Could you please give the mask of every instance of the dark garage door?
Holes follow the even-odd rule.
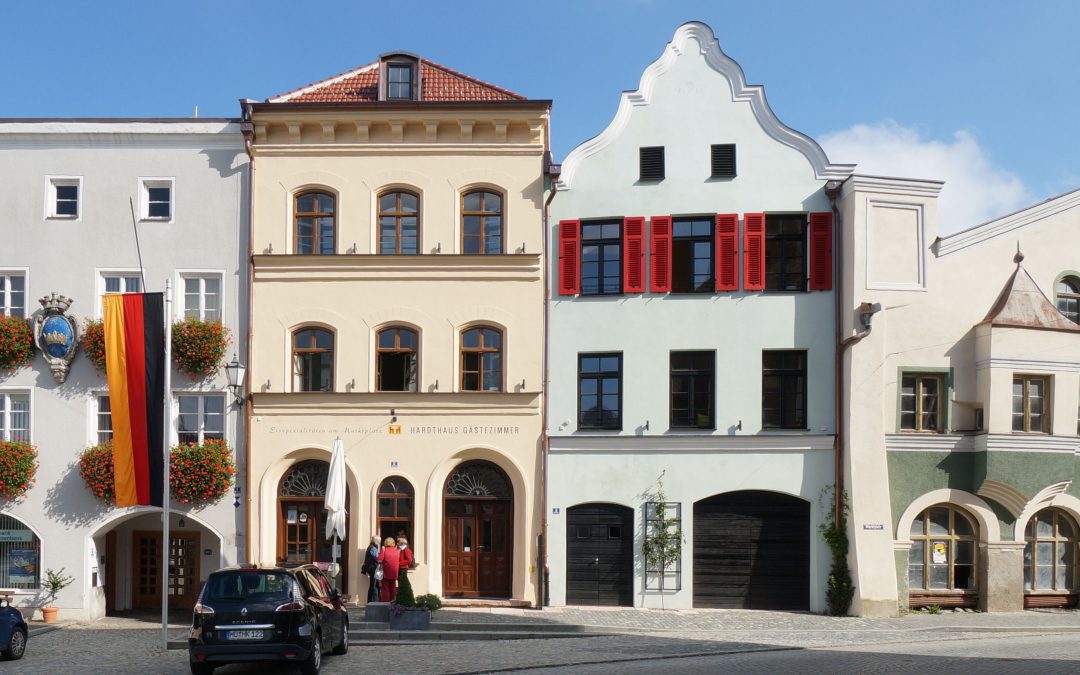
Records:
[[[610,504],[593,503],[570,507],[567,512],[567,567],[566,603],[574,605],[633,606],[633,565],[634,513],[631,508]]]
[[[739,608],[781,610],[809,610],[810,503],[801,499],[767,491],[739,491],[714,496],[694,503],[693,562],[694,606],[706,608]]]

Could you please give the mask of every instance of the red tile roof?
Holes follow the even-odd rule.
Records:
[[[322,103],[365,103],[378,101],[378,85],[379,61],[372,63],[304,87],[266,99],[271,103],[317,102]],[[421,101],[456,102],[527,100],[524,96],[468,76],[426,59],[421,59]]]

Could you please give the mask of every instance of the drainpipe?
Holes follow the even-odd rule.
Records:
[[[248,295],[248,317],[246,335],[245,363],[247,375],[245,382],[246,389],[244,410],[245,422],[244,465],[246,486],[244,501],[246,526],[245,539],[245,562],[257,562],[252,559],[251,540],[252,529],[251,496],[252,483],[251,460],[251,432],[253,400],[249,394],[252,390],[251,370],[252,360],[251,352],[253,328],[254,264],[253,260],[254,224],[254,182],[255,160],[252,147],[254,137],[250,99],[241,99],[242,115],[241,130],[243,134],[245,150],[249,159],[248,168],[248,239],[247,243],[248,265],[247,291]]]
[[[555,183],[561,172],[561,165],[551,163],[550,150],[545,148],[545,173],[550,181],[549,193],[544,202],[542,217],[543,227],[542,248],[543,310],[543,341],[542,366],[543,376],[541,401],[542,405],[541,425],[542,429],[541,513],[541,538],[543,549],[537,576],[540,582],[537,586],[537,609],[543,609],[545,596],[548,592],[547,586],[548,516],[547,486],[549,451],[547,393],[549,389],[549,356],[550,348],[549,329],[550,301],[549,294],[548,273],[549,261],[548,257],[549,215],[549,207],[557,192]]]

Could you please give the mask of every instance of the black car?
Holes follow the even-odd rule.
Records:
[[[242,662],[274,661],[299,663],[304,675],[314,675],[320,671],[323,651],[345,654],[348,649],[348,616],[342,598],[323,571],[311,564],[292,567],[244,565],[219,570],[211,574],[204,585],[195,608],[189,642],[190,669],[193,675],[209,675],[219,665]]]

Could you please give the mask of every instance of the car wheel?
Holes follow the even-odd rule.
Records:
[[[333,654],[338,655],[343,655],[347,653],[349,648],[349,631],[347,619],[342,621],[341,642],[333,649]]]
[[[302,665],[301,672],[304,675],[318,675],[321,667],[321,636],[317,633],[314,637],[311,654],[307,662]]]
[[[24,655],[27,641],[26,633],[15,627],[5,649],[0,652],[5,660],[18,660]]]
[[[211,675],[215,669],[214,665],[207,664],[203,663],[189,662],[192,675]]]

